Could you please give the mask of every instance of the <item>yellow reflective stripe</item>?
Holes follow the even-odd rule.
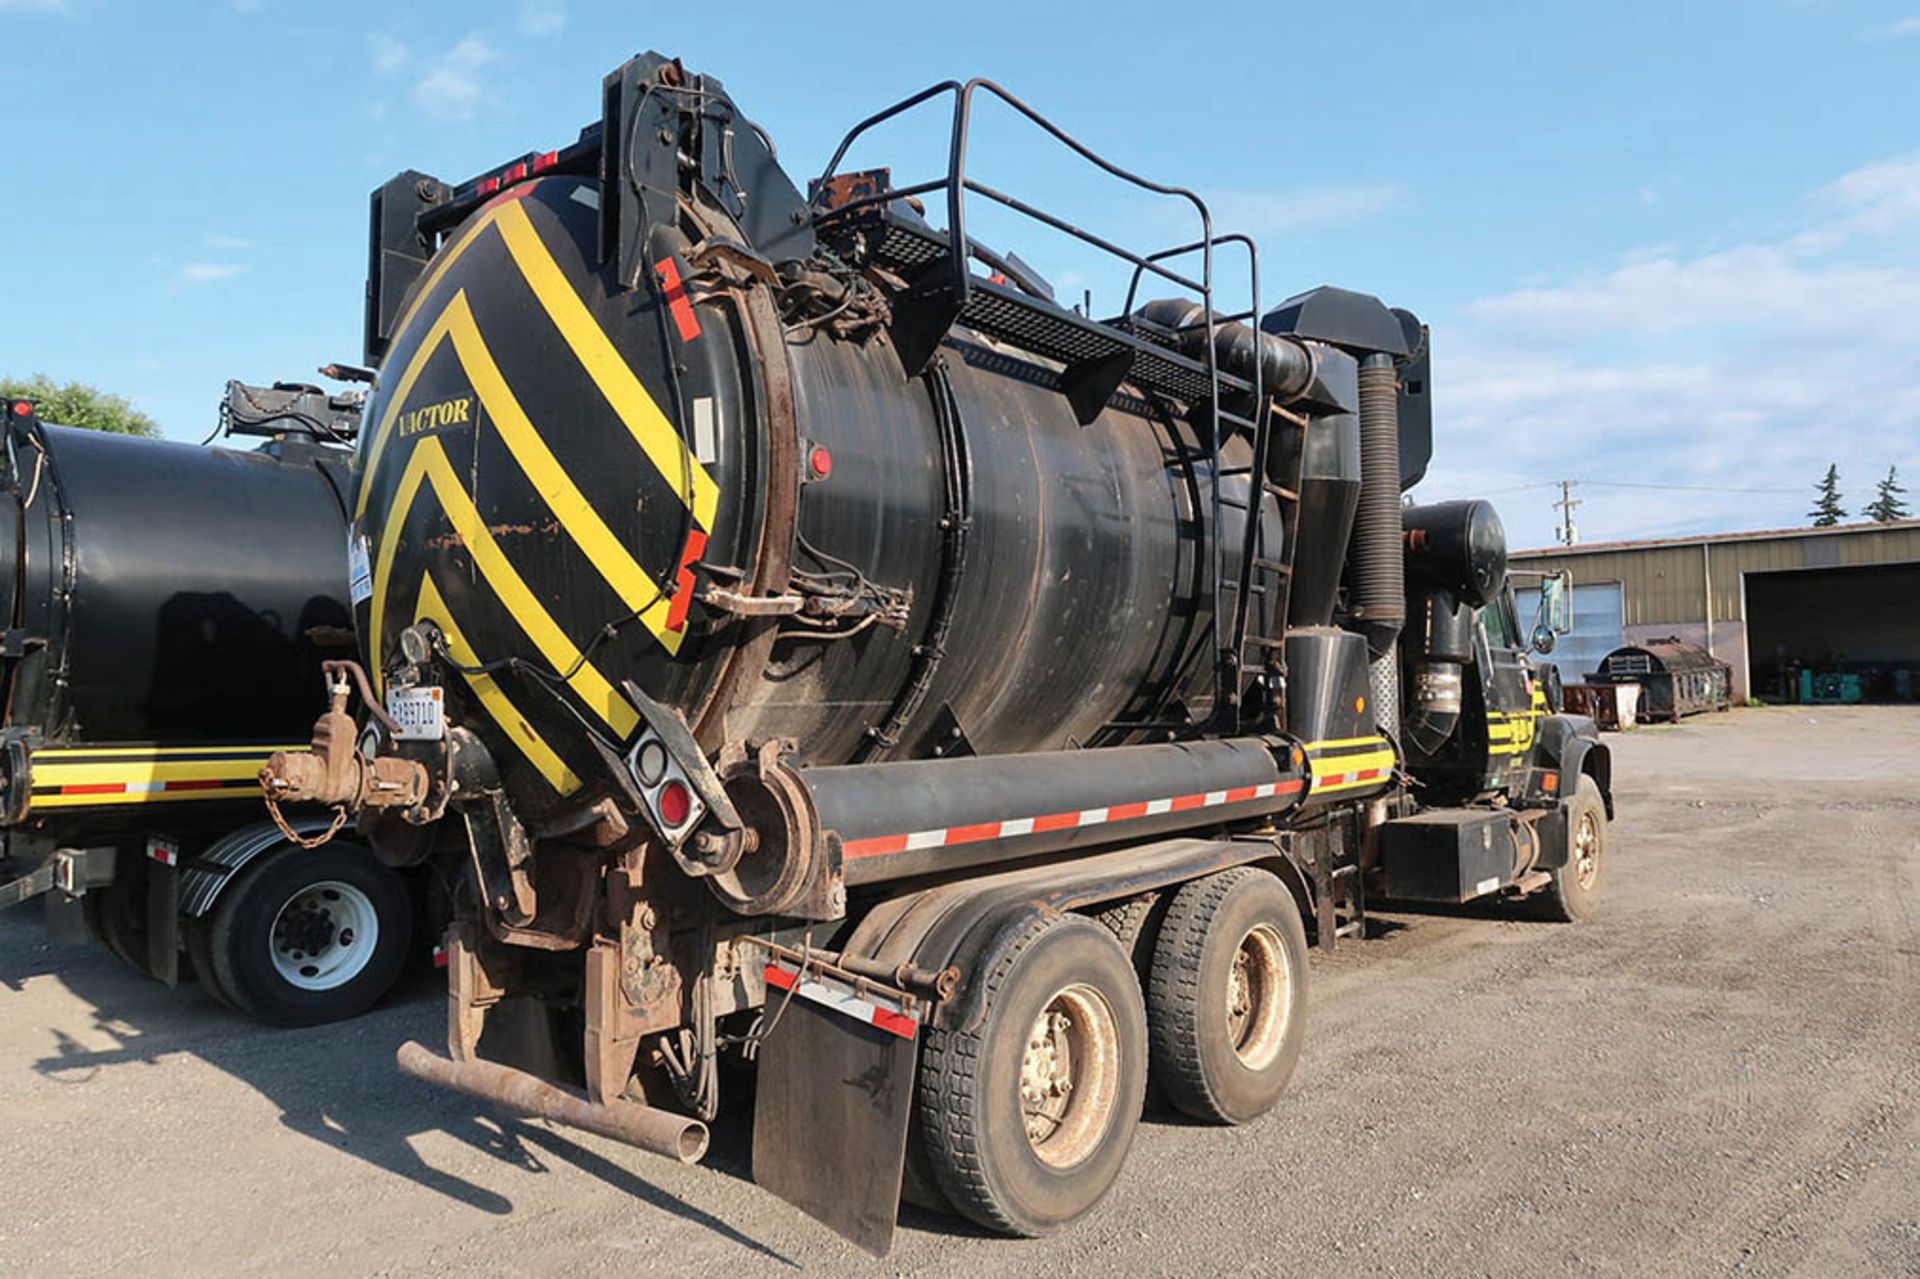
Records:
[[[521,714],[492,676],[484,673],[468,674],[463,672],[463,677],[487,712],[555,790],[564,795],[578,789],[580,780],[546,741]],[[457,626],[429,576],[423,576],[414,620],[431,619],[439,626],[449,655],[462,666],[473,667],[480,665],[480,659]]]
[[[365,481],[374,474],[400,408],[439,340],[439,334],[430,332],[418,347],[391,396],[386,399],[381,417],[369,440],[359,469],[360,489],[355,506],[356,519],[364,512],[369,486]],[[442,251],[389,333],[396,338],[403,334],[418,310],[447,272],[495,220],[499,211],[495,208],[483,212],[452,244]],[[440,329],[445,319],[444,314],[434,328]]]
[[[1362,746],[1375,747],[1384,747],[1387,739],[1377,736],[1307,742],[1305,748],[1309,753],[1329,750]]]
[[[1391,781],[1396,759],[1391,748],[1358,755],[1311,759],[1313,778],[1310,785],[1310,793],[1318,794],[1361,787],[1383,785]],[[1381,776],[1365,779],[1348,778],[1349,774],[1378,770]],[[1348,779],[1338,782],[1330,782],[1324,779],[1337,776]]]
[[[684,634],[667,628],[672,599],[640,566],[569,477],[528,418],[494,360],[474,320],[466,295],[461,291],[449,303],[442,318],[462,364],[500,436],[548,508],[624,603],[671,653],[678,653]]]
[[[45,754],[33,757],[31,783],[33,787],[48,786],[123,784],[133,785],[172,781],[253,780],[272,753],[268,751],[248,758],[229,760],[195,761],[172,761],[130,759],[91,764],[47,762]]]
[[[584,304],[546,248],[519,202],[508,202],[497,208],[496,223],[513,259],[578,360],[627,429],[704,530],[711,530],[717,507],[717,485],[691,453],[679,432],[675,430]]]
[[[232,747],[218,745],[167,747],[153,746],[85,747],[77,746],[44,748],[31,751],[31,758],[37,764],[81,757],[156,758],[190,755],[216,758],[223,755],[232,758],[243,758],[262,763],[274,752],[308,750],[310,743],[279,745],[269,744]]]
[[[427,437],[416,443],[384,525],[375,564],[370,633],[379,640],[393,559],[407,515],[423,481],[430,483],[447,516],[492,592],[554,670],[573,673],[568,683],[585,704],[623,738],[638,724],[638,713],[582,655],[523,581],[494,539],[461,484],[437,438]]]
[[[236,788],[198,790],[142,791],[64,795],[34,795],[30,797],[29,812],[37,812],[44,809],[193,801],[234,800],[238,799],[258,801],[260,793],[256,787]]]

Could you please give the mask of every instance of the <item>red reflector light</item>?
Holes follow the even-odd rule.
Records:
[[[489,195],[499,190],[501,186],[501,179],[497,176],[480,179],[476,185],[478,193],[484,195]]]
[[[34,406],[29,402],[23,400],[12,403],[12,413],[18,417],[26,417],[32,414]]]
[[[524,180],[528,175],[528,168],[525,162],[520,162],[509,167],[503,174],[504,181],[509,184]]]
[[[809,466],[812,476],[817,479],[827,478],[832,473],[833,461],[830,451],[825,446],[815,446],[809,453]]]
[[[656,800],[658,811],[663,825],[670,829],[678,828],[686,822],[691,814],[692,802],[690,791],[684,782],[674,779],[668,781],[661,789]]]
[[[558,151],[550,151],[537,157],[534,162],[534,173],[540,173],[558,164]]]

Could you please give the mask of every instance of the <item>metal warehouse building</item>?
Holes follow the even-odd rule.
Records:
[[[1734,696],[1790,700],[1798,669],[1864,671],[1881,697],[1920,685],[1920,520],[1582,545],[1516,552],[1510,557],[1517,567],[1548,572],[1570,569],[1574,580],[1575,629],[1550,655],[1565,682],[1582,682],[1615,647],[1675,636],[1708,649],[1731,667]],[[1533,591],[1522,591],[1522,620],[1531,617]]]

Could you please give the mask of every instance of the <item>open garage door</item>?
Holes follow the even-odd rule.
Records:
[[[1556,665],[1563,684],[1583,683],[1589,673],[1597,670],[1602,659],[1622,644],[1623,619],[1622,586],[1618,583],[1575,585],[1573,595],[1573,632],[1559,639],[1552,654],[1543,657],[1534,654],[1534,660]],[[1520,587],[1516,582],[1516,601],[1520,624],[1524,632],[1538,612],[1538,587]]]
[[[1797,701],[1798,671],[1856,674],[1864,701],[1913,700],[1920,670],[1920,562],[1747,574],[1745,580],[1749,665],[1755,694],[1773,700]]]

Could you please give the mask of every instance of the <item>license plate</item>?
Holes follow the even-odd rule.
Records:
[[[436,685],[388,690],[387,710],[398,726],[396,738],[403,741],[440,741],[445,735],[444,690]]]

